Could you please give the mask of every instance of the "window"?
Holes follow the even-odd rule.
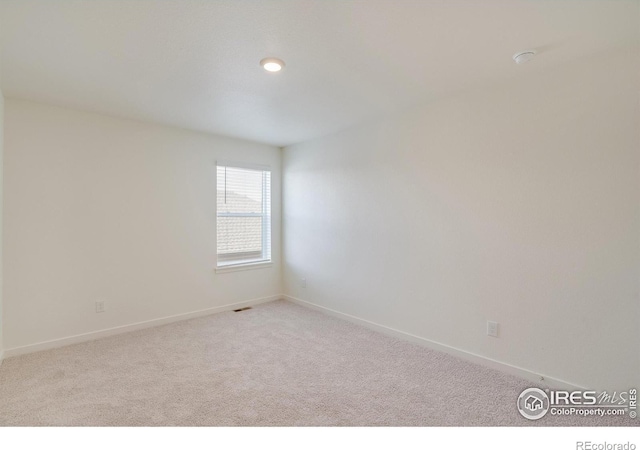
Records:
[[[224,267],[271,262],[271,173],[269,168],[255,166],[232,164],[217,163],[217,267]]]

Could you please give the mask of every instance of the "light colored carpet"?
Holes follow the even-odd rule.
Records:
[[[43,352],[7,359],[0,368],[0,425],[107,425],[254,426],[277,425],[283,426],[490,425],[630,425],[630,421],[613,418],[546,417],[536,422],[527,421],[518,414],[515,404],[518,394],[530,384],[523,380],[420,347],[284,301],[276,301],[239,313],[227,312]]]

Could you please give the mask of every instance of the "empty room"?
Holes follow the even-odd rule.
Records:
[[[409,427],[453,433],[489,428],[491,433],[564,430],[575,448],[590,448],[581,427],[598,427],[612,445],[640,445],[636,400],[640,374],[640,1],[454,0],[450,1],[378,0],[0,0],[1,182],[0,435],[28,427],[152,427],[368,429]]]

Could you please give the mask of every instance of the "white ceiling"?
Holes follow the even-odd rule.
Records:
[[[388,113],[484,83],[496,82],[638,40],[640,1],[586,0],[360,0],[1,0],[0,39],[2,46],[2,89],[6,97],[23,98],[238,137],[282,146],[318,137]],[[267,55],[282,58],[288,66],[279,74],[267,74],[257,63]],[[535,60],[519,67],[510,60],[515,51],[536,47],[540,53]]]

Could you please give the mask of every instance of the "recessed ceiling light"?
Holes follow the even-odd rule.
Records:
[[[273,58],[271,57],[269,58],[265,58],[260,61],[260,65],[266,70],[270,72],[277,72],[281,70],[285,65],[285,63],[281,60],[277,58]]]
[[[522,64],[527,62],[531,60],[535,56],[536,52],[532,50],[528,50],[521,52],[517,53],[513,56],[513,60],[518,64]]]

